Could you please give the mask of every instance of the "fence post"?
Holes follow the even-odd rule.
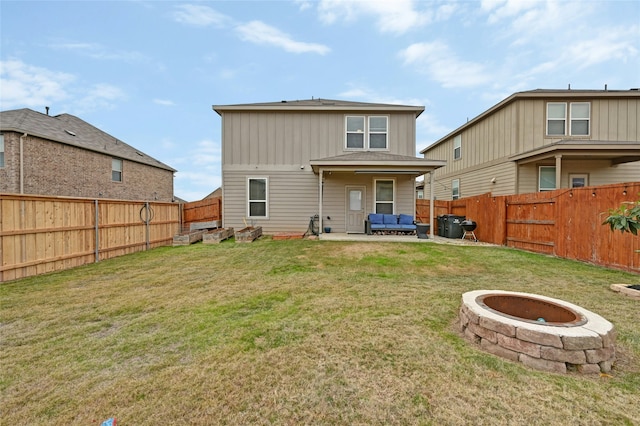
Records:
[[[150,208],[148,200],[145,204],[146,210],[145,222],[146,234],[146,250],[149,250],[150,248]]]
[[[94,200],[95,212],[95,263],[99,262],[99,217],[98,200],[96,199]]]

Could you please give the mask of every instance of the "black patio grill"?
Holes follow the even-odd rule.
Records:
[[[467,234],[469,234],[473,239],[476,243],[478,241],[476,236],[474,232],[477,226],[476,222],[469,219],[466,219],[459,224],[462,228],[464,232],[462,238],[462,239],[466,239]]]

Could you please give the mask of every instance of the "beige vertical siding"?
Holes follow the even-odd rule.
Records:
[[[425,157],[429,159],[446,160],[448,165],[435,171],[435,194],[437,199],[451,199],[451,180],[460,178],[460,190],[463,197],[489,192],[499,195],[537,191],[537,166],[542,165],[555,165],[555,160],[520,166],[520,175],[516,174],[517,166],[508,159],[513,155],[534,150],[557,142],[563,138],[546,136],[546,105],[548,101],[559,102],[591,102],[591,134],[584,140],[605,141],[640,141],[640,99],[591,99],[566,97],[562,99],[518,99],[462,131],[461,136],[462,159],[453,160],[453,137],[426,152]],[[628,181],[637,181],[640,167],[638,162],[610,167],[609,161],[572,161],[563,158],[562,187],[568,186],[569,173],[589,173],[589,185],[600,185]],[[496,176],[496,184],[486,183]],[[430,190],[426,184],[425,195]]]
[[[279,165],[308,164],[309,160],[325,158],[352,152],[344,149],[345,139],[344,123],[346,114],[302,112],[298,113],[288,112],[224,112],[223,117],[223,138],[224,142],[223,161],[224,165]],[[389,114],[389,152],[402,155],[415,156],[415,118],[413,114]],[[348,115],[359,115],[358,112]]]

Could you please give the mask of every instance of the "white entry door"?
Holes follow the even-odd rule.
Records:
[[[365,213],[364,209],[365,207],[365,186],[346,186],[346,233],[364,233],[365,231],[364,227]]]

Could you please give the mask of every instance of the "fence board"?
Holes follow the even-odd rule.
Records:
[[[594,187],[563,189],[553,191],[494,197],[488,194],[451,201],[436,201],[433,207],[440,206],[437,215],[446,214],[462,215],[477,222],[478,226],[475,233],[479,240],[495,244],[582,261],[632,272],[640,272],[640,237],[629,233],[611,232],[608,226],[602,225],[610,209],[617,208],[625,202],[634,202],[640,198],[640,181]],[[423,221],[428,220],[429,200],[416,200],[416,217]]]
[[[189,230],[190,224],[196,222],[208,222],[222,219],[222,201],[220,197],[213,197],[211,198],[207,198],[199,201],[186,203],[183,206],[183,226],[182,230],[185,231]]]
[[[149,223],[149,237],[147,241],[146,224],[140,217],[140,212],[148,203],[113,200],[98,200],[98,223],[96,223],[96,200],[76,198],[34,196],[10,194],[0,194],[0,282],[73,267],[96,261],[96,250],[100,260],[172,243],[173,236],[180,230],[180,205],[172,203],[149,203],[155,214]],[[96,248],[96,225],[100,242]],[[156,222],[155,218],[163,219]]]

